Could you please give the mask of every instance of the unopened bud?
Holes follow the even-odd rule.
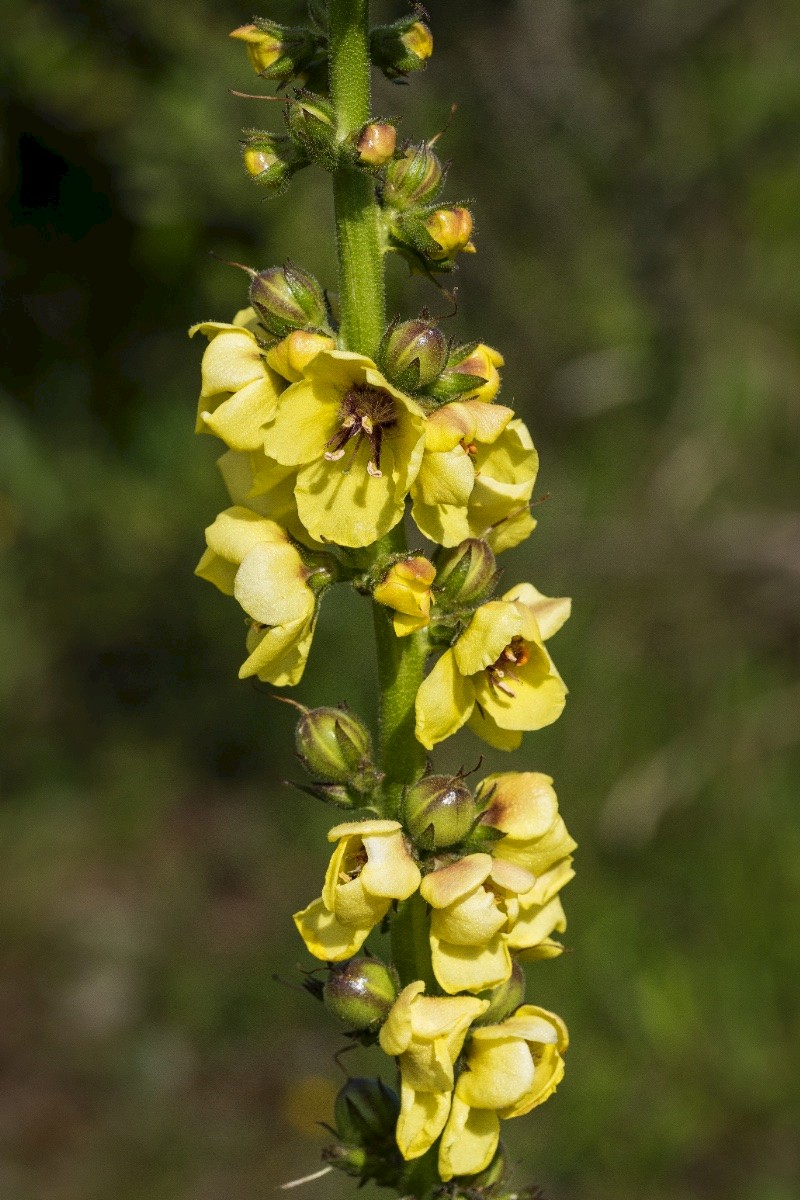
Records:
[[[308,92],[300,92],[288,107],[287,124],[290,136],[296,144],[313,161],[329,170],[335,170],[339,164],[340,149],[336,137],[336,119],[332,102],[325,97]]]
[[[297,724],[295,737],[297,753],[304,766],[313,777],[324,783],[356,785],[358,776],[371,766],[372,744],[369,732],[362,722],[346,708],[324,707],[304,712]]]
[[[367,166],[376,167],[382,166],[391,160],[395,152],[396,147],[397,135],[395,127],[387,122],[371,122],[364,126],[358,135],[355,144],[356,153],[358,162]]]
[[[426,142],[407,147],[401,156],[387,165],[382,190],[384,202],[398,210],[425,203],[433,198],[442,185],[444,170],[438,157]]]
[[[337,1142],[323,1148],[321,1157],[323,1162],[355,1178],[362,1178],[367,1170],[368,1154],[361,1146],[349,1145],[341,1142]]]
[[[296,330],[327,331],[327,313],[324,294],[318,281],[309,273],[290,263],[282,267],[275,267],[253,274],[250,289],[250,302],[267,331],[275,337],[282,338]]]
[[[447,342],[442,332],[434,322],[419,317],[389,327],[384,335],[379,352],[379,362],[387,378],[402,391],[413,392],[426,387],[437,379],[445,365],[447,358]]]
[[[378,27],[371,32],[370,47],[372,62],[390,79],[398,79],[423,68],[433,52],[433,37],[428,25],[414,16],[399,20],[391,25]]]
[[[436,576],[436,570],[430,561],[422,555],[413,555],[396,560],[382,575],[372,592],[375,601],[394,610],[393,625],[397,637],[407,636],[428,625],[432,600],[431,589]]]
[[[323,989],[323,1000],[329,1011],[352,1030],[363,1031],[375,1028],[384,1021],[397,997],[398,991],[395,977],[387,966],[375,957],[357,957],[332,968]]]
[[[272,134],[260,131],[246,131],[246,139],[242,145],[242,155],[245,169],[254,180],[277,195],[285,189],[293,175],[309,163],[309,157],[297,147],[288,136]]]
[[[388,1136],[393,1137],[400,1106],[396,1093],[379,1079],[353,1077],[339,1090],[334,1105],[334,1119],[337,1133],[342,1140],[350,1145],[371,1147],[379,1143]]]
[[[499,392],[501,381],[498,369],[504,365],[503,356],[497,351],[481,342],[458,346],[450,352],[446,366],[432,388],[430,393],[443,402],[458,400],[479,400],[490,403]]]
[[[334,349],[336,345],[334,338],[319,333],[294,330],[269,349],[265,356],[268,365],[283,378],[290,382],[299,382],[304,376],[305,368],[321,350]]]
[[[431,238],[439,247],[439,251],[430,255],[435,261],[454,258],[457,253],[462,252],[474,253],[475,248],[470,239],[473,231],[473,219],[469,210],[464,206],[441,207],[430,213],[424,222],[425,229]]]
[[[409,788],[404,803],[404,823],[411,837],[426,849],[436,850],[455,845],[467,835],[477,815],[475,802],[471,792],[458,777],[430,774]]]
[[[437,598],[443,609],[476,605],[487,599],[496,584],[498,573],[495,556],[489,545],[481,539],[469,538],[445,553],[437,566],[437,575],[435,587]]]
[[[486,994],[489,1001],[489,1007],[475,1023],[481,1025],[491,1025],[500,1023],[513,1013],[525,1001],[526,981],[524,972],[517,960],[512,960],[512,970],[509,979]]]

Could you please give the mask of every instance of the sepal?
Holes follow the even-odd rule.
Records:
[[[294,174],[299,170],[309,165],[310,157],[286,135],[278,135],[260,130],[245,130],[242,145],[242,155],[244,166],[251,178],[274,194],[280,194],[285,190]]]
[[[401,80],[409,74],[424,68],[433,51],[433,38],[430,28],[419,18],[425,13],[419,6],[414,14],[390,24],[373,28],[370,38],[370,51],[373,64],[390,80]]]
[[[286,118],[289,135],[296,147],[312,161],[330,171],[336,170],[340,163],[341,149],[336,137],[336,119],[333,105],[329,98],[300,89],[287,109]]]

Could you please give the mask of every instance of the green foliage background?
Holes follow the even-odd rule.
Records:
[[[568,897],[571,953],[530,972],[529,997],[564,1014],[573,1034],[566,1081],[553,1102],[506,1129],[519,1183],[534,1179],[552,1200],[793,1200],[800,1194],[798,1065],[800,689],[797,676],[800,582],[798,419],[800,404],[800,9],[793,0],[433,0],[437,53],[410,89],[378,85],[376,110],[402,116],[406,135],[434,134],[455,100],[460,111],[441,148],[454,159],[447,195],[475,199],[479,253],[460,270],[460,311],[444,328],[497,345],[507,356],[504,393],[529,421],[542,457],[540,526],[530,543],[506,558],[506,578],[575,597],[575,615],[553,650],[573,695],[554,728],[527,738],[513,765],[551,771],[581,853]],[[324,1012],[271,978],[307,963],[289,916],[319,890],[329,813],[280,783],[291,774],[291,711],[235,677],[245,632],[236,606],[191,576],[206,525],[223,502],[211,441],[191,436],[200,349],[184,337],[193,320],[228,317],[243,302],[244,278],[207,254],[268,266],[290,256],[333,283],[331,206],[324,176],[305,171],[284,201],[267,202],[242,174],[236,145],[240,126],[278,122],[274,107],[231,99],[227,87],[254,88],[241,50],[225,34],[252,14],[228,2],[7,0],[2,47],[7,86],[0,447],[0,661],[2,802],[0,1196],[15,1200],[255,1200],[316,1167],[326,1107],[341,1076],[329,1058],[338,1041]],[[372,647],[364,601],[348,596],[327,606],[299,699],[374,710]],[[448,305],[392,263],[392,312]],[[349,1196],[348,1181],[330,1176],[298,1193],[307,1198]],[[479,747],[465,738],[437,761],[473,765]],[[344,1061],[363,1073],[375,1064],[360,1050]]]

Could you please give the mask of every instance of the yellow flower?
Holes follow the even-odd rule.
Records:
[[[400,994],[379,1033],[380,1044],[385,1053],[397,1057],[401,1076],[401,1110],[396,1129],[396,1141],[403,1157],[408,1160],[417,1158],[426,1153],[443,1129],[449,1113],[454,1079],[454,1064],[460,1053],[469,1027],[487,1008],[489,1002],[471,997],[424,997],[425,983],[418,981],[408,985]]]
[[[524,1115],[550,1097],[563,1077],[564,1069],[563,1055],[568,1047],[567,1029],[560,1017],[536,1006],[524,1005],[501,1024],[474,1029],[467,1048],[465,1067],[457,1082],[450,1112],[439,1149],[439,1174],[445,1182],[456,1176],[477,1174],[486,1168],[494,1156],[499,1140],[500,1120]]]
[[[296,540],[316,549],[320,549],[322,545],[311,539],[298,517],[294,495],[296,473],[295,469],[283,467],[268,458],[260,451],[242,452],[229,450],[216,461],[233,504],[247,508],[274,521],[285,528]]]
[[[428,750],[469,722],[469,727],[491,745],[500,749],[516,749],[521,741],[521,731],[539,729],[555,721],[563,709],[567,690],[543,644],[569,617],[570,600],[546,598],[528,583],[513,587],[503,598],[480,606],[452,648],[444,653],[421,685],[416,698],[416,737]]]
[[[253,24],[248,24],[240,27],[231,32],[229,36],[234,39],[243,41],[252,66],[257,74],[270,68],[281,56],[284,50],[283,44],[280,39],[265,31],[260,30]]]
[[[323,350],[306,366],[303,379],[289,387],[280,397],[276,417],[264,440],[264,452],[280,464],[298,469],[295,493],[299,517],[313,538],[350,547],[370,546],[403,518],[405,498],[420,468],[424,436],[424,415],[418,405],[387,382],[369,358],[345,351]]]
[[[475,853],[430,873],[423,879],[420,892],[431,908],[430,940],[433,971],[440,986],[450,995],[464,991],[477,992],[503,984],[511,976],[510,934],[522,894],[531,892],[536,882],[532,874],[520,867],[484,853]]]
[[[569,857],[578,845],[568,832],[559,811],[557,797],[552,785],[552,778],[539,772],[505,772],[488,776],[477,786],[476,795],[479,804],[487,800],[487,806],[481,815],[481,823],[501,831],[505,836],[492,845],[493,855],[525,868],[537,877],[543,875],[562,860]]]
[[[469,537],[484,538],[496,553],[520,543],[536,525],[528,510],[538,468],[538,457],[526,426],[506,407],[472,399],[444,405],[427,418],[425,452],[412,492],[414,520],[424,535],[439,544],[452,547]]]
[[[294,330],[273,346],[266,353],[266,363],[282,378],[292,383],[299,382],[303,377],[305,369],[320,351],[335,349],[335,339],[325,335],[303,330]]]
[[[252,621],[246,643],[249,655],[239,672],[240,679],[256,675],[263,681],[279,686],[295,685],[302,676],[312,641],[316,616],[316,599],[307,582],[310,573],[285,530],[273,521],[262,517],[248,508],[235,506],[222,512],[206,531],[207,547],[194,573],[211,582],[226,594],[234,596]]]
[[[413,556],[394,563],[378,585],[374,588],[373,597],[379,603],[394,610],[393,623],[395,634],[400,638],[427,626],[430,620],[431,588],[436,575],[435,567],[424,556]]]
[[[310,953],[323,961],[343,961],[357,952],[374,926],[382,920],[394,899],[406,899],[418,889],[421,875],[407,848],[400,823],[396,821],[377,819],[341,824],[330,830],[327,840],[338,843],[329,864],[321,898],[293,916],[294,921]]]
[[[264,427],[276,411],[278,397],[286,383],[265,363],[255,332],[255,314],[252,309],[245,309],[236,315],[232,324],[208,322],[198,324],[189,329],[189,336],[201,332],[210,340],[202,359],[202,383],[197,415],[196,432],[212,432],[234,450],[243,451],[260,449],[263,444]]]

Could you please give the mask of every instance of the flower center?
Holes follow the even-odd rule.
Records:
[[[385,432],[397,426],[395,402],[391,396],[384,391],[365,385],[355,385],[346,392],[341,401],[339,415],[340,427],[327,444],[329,448],[325,453],[326,460],[333,462],[341,460],[350,441],[354,439],[354,457],[363,441],[368,443],[371,451],[367,467],[368,474],[379,479],[382,474],[380,467],[381,450]]]
[[[524,639],[520,636],[515,636],[494,663],[487,667],[486,671],[491,685],[498,690],[511,697],[515,695],[513,688],[506,682],[509,677],[519,683],[519,677],[515,672],[515,668],[524,666],[529,660],[529,655]]]

